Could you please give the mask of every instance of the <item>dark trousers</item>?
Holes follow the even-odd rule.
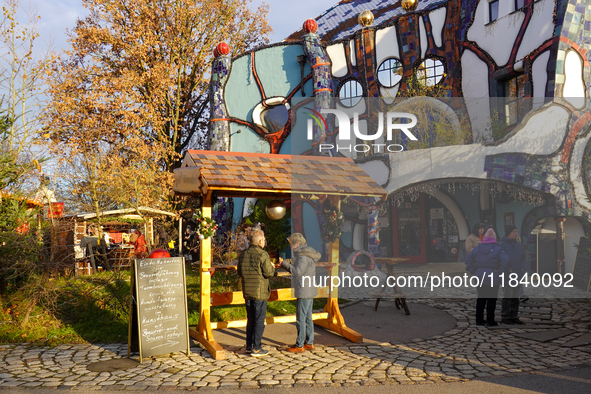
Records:
[[[476,307],[476,322],[484,322],[484,310],[486,307],[487,314],[486,319],[486,323],[491,323],[495,321],[495,312],[498,292],[499,286],[485,286],[477,288],[478,296]]]
[[[267,305],[267,300],[250,300],[246,299],[245,303],[247,315],[246,340],[246,347],[255,350],[261,350],[261,342],[265,327],[265,320]]]
[[[515,287],[511,287],[506,284],[503,290],[502,310],[501,313],[502,319],[513,319],[518,318],[518,314],[520,302],[519,299],[521,288],[520,286]]]

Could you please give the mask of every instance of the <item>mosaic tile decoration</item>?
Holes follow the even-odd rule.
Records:
[[[561,97],[564,84],[564,72],[563,67],[565,52],[570,49],[574,49],[581,55],[585,62],[583,73],[583,77],[586,82],[587,93],[587,97],[591,96],[591,20],[591,0],[559,0],[557,6],[556,15],[558,22],[556,35],[560,36],[560,40],[556,63],[556,80],[554,94]]]
[[[210,117],[209,140],[211,149],[216,150],[223,150],[225,151],[230,149],[230,128],[228,118],[228,114],[224,99],[225,85],[229,76],[229,72],[231,67],[231,59],[227,56],[220,56],[214,60],[212,67],[212,75],[210,85],[210,103],[211,113]]]
[[[239,189],[262,189],[286,192],[321,194],[344,194],[368,196],[385,196],[387,192],[349,158],[341,158],[253,153],[225,152],[190,150],[186,153],[192,158],[199,170],[200,175],[191,178],[199,180],[200,184],[195,184],[193,190],[199,190],[204,183],[212,190],[218,190],[226,188]]]
[[[540,191],[546,193],[550,193],[551,185],[548,181],[548,177],[551,166],[551,160],[541,163],[539,158],[528,157],[520,154],[504,154],[493,156],[487,156],[485,160],[484,171],[487,171],[487,179],[495,179],[513,183]]]
[[[371,10],[375,17],[374,26],[387,22],[400,15],[407,14],[402,8],[400,1],[384,0],[345,0],[326,11],[320,16],[316,20],[318,24],[318,34],[324,42],[336,40],[349,36],[361,29],[362,27],[357,20],[358,15],[364,10]],[[438,7],[448,2],[444,0],[420,0],[415,12],[425,11]],[[297,40],[303,35],[303,31],[298,31],[287,38],[291,40]]]
[[[315,111],[319,111],[323,108],[332,108],[333,82],[331,70],[331,63],[324,47],[321,43],[317,34],[312,33],[305,35],[302,39],[302,45],[313,75],[313,86]],[[332,137],[324,134],[324,130],[322,130],[314,123],[313,134],[314,145],[320,142],[332,143]],[[333,122],[329,122],[331,129]]]
[[[494,179],[537,190],[548,194],[552,193],[555,200],[554,212],[560,216],[580,216],[584,215],[584,209],[577,203],[570,182],[558,180],[552,173],[552,157],[522,155],[520,154],[500,154],[502,155],[487,156],[485,160],[484,171],[487,171],[487,179]]]

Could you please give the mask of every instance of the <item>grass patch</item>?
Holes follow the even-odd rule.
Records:
[[[19,324],[19,308],[18,301],[23,296],[14,291],[3,294],[0,303],[0,343],[13,343],[26,342],[52,346],[67,343],[121,343],[127,341],[128,331],[130,292],[130,270],[117,272],[104,272],[89,276],[55,278],[58,290],[54,305],[49,306],[41,304],[35,307],[28,325],[24,326]],[[198,268],[187,265],[186,277],[189,315],[189,326],[198,325],[200,280]],[[240,279],[235,271],[222,272],[218,271],[212,275],[212,292],[240,291]],[[246,316],[244,305],[212,306],[211,313],[211,321],[245,320]],[[278,316],[296,314],[296,300],[292,301],[277,301],[268,303],[267,316]],[[273,278],[270,283],[272,288],[290,288],[290,280],[286,278]],[[322,309],[326,303],[326,299],[314,299],[314,309]],[[348,302],[339,298],[339,303]]]

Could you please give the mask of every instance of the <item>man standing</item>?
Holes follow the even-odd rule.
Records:
[[[249,247],[240,255],[237,267],[238,274],[241,278],[247,316],[246,341],[246,351],[254,357],[258,357],[267,355],[268,351],[262,349],[261,342],[265,327],[264,327],[267,305],[267,301],[270,295],[270,288],[268,279],[274,275],[275,271],[274,267],[267,252],[263,250],[265,243],[265,237],[263,231],[259,229],[253,229],[251,233],[251,242]]]
[[[293,265],[286,261],[282,261],[281,266],[292,274],[292,288],[297,299],[296,312],[296,319],[297,337],[295,345],[285,349],[290,352],[301,352],[314,349],[314,326],[312,317],[313,299],[317,293],[317,289],[312,285],[312,281],[315,275],[315,265],[322,255],[311,247],[307,245],[307,241],[301,233],[294,233],[289,239],[290,245],[293,255]]]
[[[504,284],[502,306],[501,315],[503,324],[517,324],[521,325],[525,324],[518,317],[520,290],[520,285],[515,286],[511,286],[510,283],[515,281],[510,281],[509,275],[515,272],[518,276],[517,280],[518,284],[525,272],[525,258],[523,246],[518,240],[518,231],[516,226],[512,224],[505,225],[505,235],[501,240],[499,244],[503,249],[509,258],[509,271]]]

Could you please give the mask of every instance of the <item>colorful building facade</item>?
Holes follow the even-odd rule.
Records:
[[[586,232],[591,212],[590,110],[591,76],[591,1],[587,0],[546,0],[352,1],[340,2],[284,41],[231,58],[227,47],[219,46],[212,70],[210,140],[211,150],[289,154],[325,154],[350,156],[390,194],[386,202],[350,199],[342,208],[346,219],[341,240],[341,257],[356,250],[368,250],[381,257],[406,257],[412,262],[462,261],[464,242],[474,224],[482,222],[496,230],[502,237],[505,223],[514,223],[519,229],[522,242],[527,248],[532,270],[555,273],[558,260],[564,260],[565,272],[572,272],[576,254],[575,244]],[[431,115],[467,132],[444,140],[436,127],[430,128],[417,144],[400,134],[397,141],[404,150],[392,152],[373,148],[328,149],[318,153],[319,144],[338,146],[340,133],[335,118],[308,128],[309,115],[333,108],[359,113],[359,129],[366,135],[377,126],[376,109],[411,111],[428,103]],[[295,224],[319,251],[323,249],[317,204],[304,202],[293,207],[301,219]],[[234,201],[234,221],[243,217],[248,202]]]

